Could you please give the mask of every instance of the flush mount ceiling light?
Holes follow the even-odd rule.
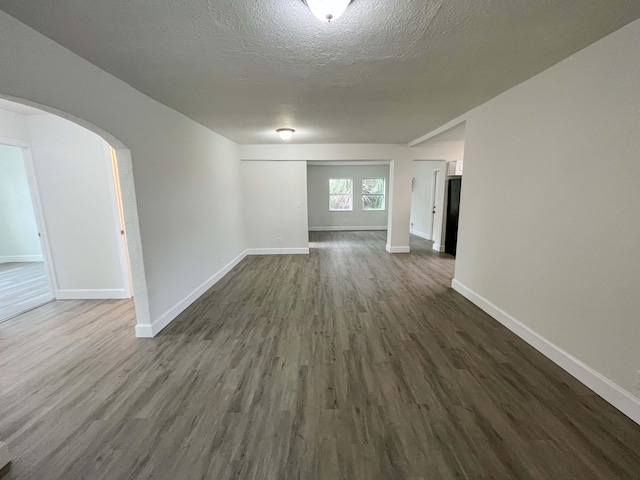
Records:
[[[288,128],[281,128],[276,130],[277,134],[278,133],[282,140],[286,141],[290,139],[295,131],[294,129]]]
[[[320,20],[330,22],[333,20],[337,20],[345,11],[347,7],[353,0],[302,0],[310,9],[315,16]]]

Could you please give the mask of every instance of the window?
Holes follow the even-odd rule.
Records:
[[[385,178],[362,178],[362,210],[385,210]]]
[[[352,179],[348,178],[341,178],[337,179],[329,179],[329,211],[352,211],[353,207]]]

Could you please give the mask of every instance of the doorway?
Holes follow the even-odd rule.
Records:
[[[457,248],[458,226],[459,213],[461,190],[461,178],[459,177],[449,178],[448,184],[446,222],[445,252],[455,257]]]
[[[22,148],[15,146],[0,144],[0,233],[0,307],[0,321],[6,320],[51,301],[54,297],[47,271],[46,258],[43,251],[40,223],[34,205],[34,188],[26,166]]]
[[[389,210],[390,161],[362,161],[307,161],[307,215],[309,232],[356,231],[389,231]],[[366,237],[356,235],[348,238],[358,239]],[[313,235],[321,239],[322,235]]]
[[[0,170],[0,210],[6,205],[5,211],[0,211],[0,322],[52,300],[131,299],[133,292],[122,193],[123,189],[130,193],[131,184],[120,185],[119,166],[128,168],[130,160],[125,149],[116,151],[98,134],[76,123],[45,111],[0,99],[0,138],[3,144],[0,161],[9,156],[12,161],[12,172]],[[23,238],[22,250],[16,238]],[[22,175],[20,179],[14,178],[19,169]],[[134,224],[134,240],[139,236]],[[119,165],[120,155],[125,160]]]
[[[444,188],[443,181],[446,176],[442,174],[446,171],[446,161],[414,160],[413,165],[413,180],[411,196],[410,223],[410,233],[431,242],[431,248],[440,249],[442,235],[442,217],[444,202]]]

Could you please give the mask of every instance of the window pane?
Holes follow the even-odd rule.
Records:
[[[330,195],[330,210],[352,210],[351,199],[352,199],[351,195]]]
[[[384,194],[384,178],[371,178],[367,179],[362,179],[362,190],[363,194]]]
[[[351,179],[330,179],[330,194],[350,194],[352,190],[352,183]]]
[[[384,210],[384,195],[362,195],[363,205],[363,210]]]

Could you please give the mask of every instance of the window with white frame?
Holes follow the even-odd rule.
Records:
[[[351,178],[333,178],[329,180],[329,211],[353,211],[353,182]]]
[[[362,210],[385,210],[385,178],[362,178]]]

